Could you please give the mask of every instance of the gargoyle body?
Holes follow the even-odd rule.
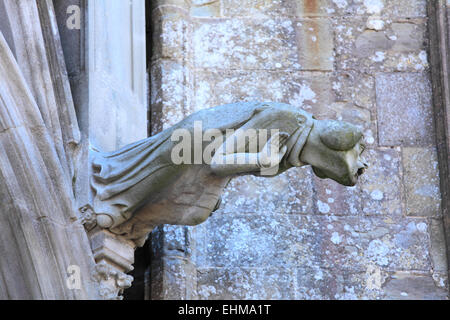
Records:
[[[143,244],[148,234],[155,227],[162,224],[195,225],[205,221],[219,205],[221,193],[232,178],[241,175],[275,176],[293,167],[312,165],[315,173],[322,178],[329,178],[348,186],[353,186],[366,167],[360,156],[364,148],[360,131],[351,124],[337,121],[317,120],[310,114],[287,104],[268,102],[264,103],[236,103],[203,110],[193,114],[174,126],[155,135],[111,153],[94,152],[92,184],[95,194],[92,206],[96,215],[98,225],[135,242],[138,246]],[[194,151],[189,154],[181,154],[185,161],[181,163],[174,162],[174,151],[180,143],[175,139],[180,131],[186,137],[194,138],[187,146]],[[245,134],[250,129],[257,134],[250,136]],[[203,138],[200,142],[195,139],[200,134]],[[267,140],[258,139],[266,134]],[[199,153],[202,161],[198,163]]]

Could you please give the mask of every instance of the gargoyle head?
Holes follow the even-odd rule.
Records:
[[[330,178],[343,185],[348,186],[354,186],[359,176],[363,174],[365,170],[368,166],[361,157],[365,147],[363,143],[363,136],[360,130],[355,126],[346,122],[330,120],[314,120],[314,125],[300,156],[301,161],[311,165],[315,174],[321,178]]]

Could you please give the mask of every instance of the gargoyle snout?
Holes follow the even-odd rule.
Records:
[[[365,170],[368,169],[369,166],[368,165],[365,161],[358,161],[358,166],[357,175],[358,177],[362,175],[363,173],[364,175]]]

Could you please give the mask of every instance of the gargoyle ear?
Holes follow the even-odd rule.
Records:
[[[329,120],[325,122],[324,127],[320,135],[321,141],[329,148],[333,150],[340,151],[346,151],[351,149],[362,139],[362,134],[359,129],[355,126],[349,123],[340,121]]]

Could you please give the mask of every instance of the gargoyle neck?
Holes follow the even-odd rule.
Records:
[[[300,167],[308,164],[302,162],[300,159],[300,155],[314,125],[314,122],[312,118],[307,118],[306,122],[293,133],[291,140],[291,145],[289,153],[285,158],[284,162],[285,162],[286,167]]]

